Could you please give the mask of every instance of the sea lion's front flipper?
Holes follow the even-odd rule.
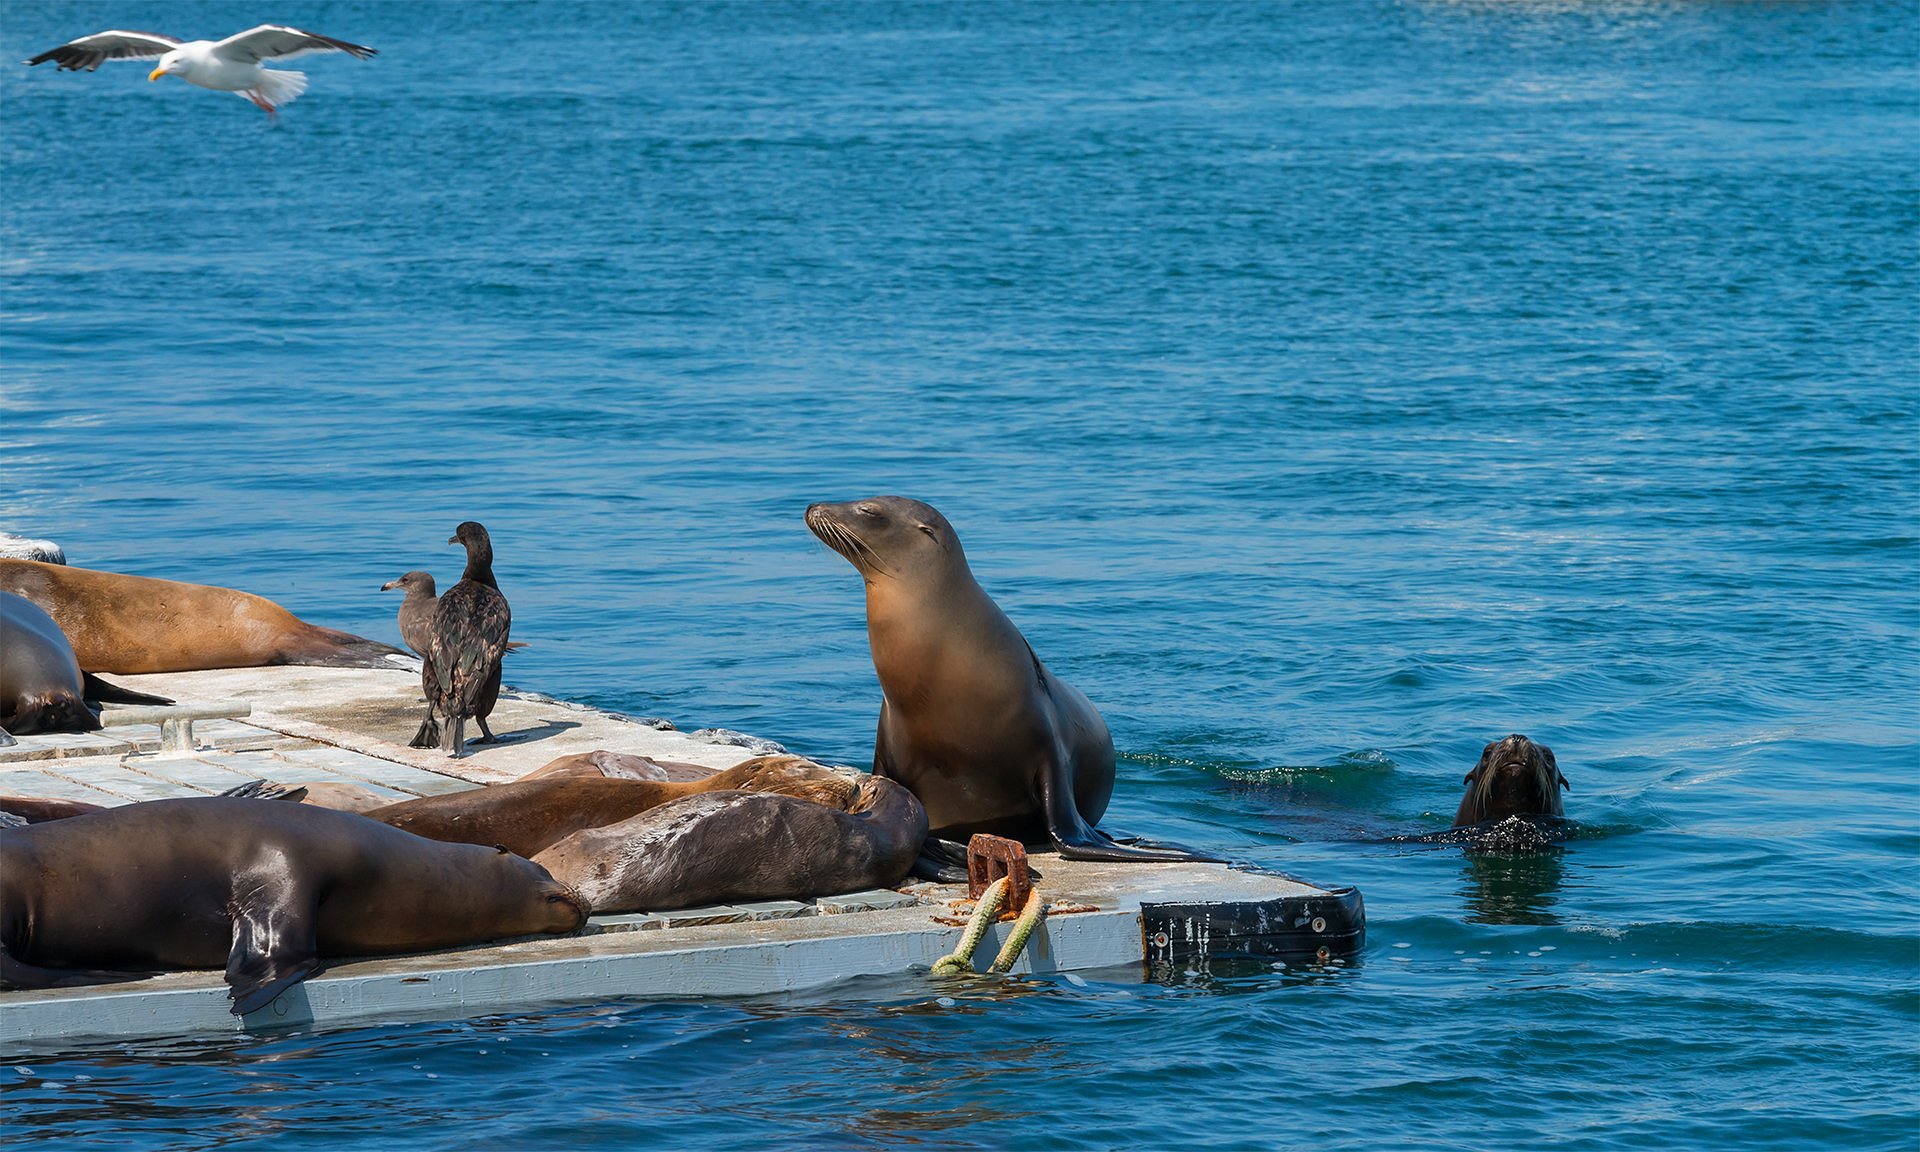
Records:
[[[17,742],[4,728],[0,728],[0,747],[14,746]]]
[[[172,705],[176,702],[171,698],[139,692],[114,685],[90,673],[83,673],[83,698],[88,701],[131,704]]]
[[[285,862],[243,871],[234,878],[234,895],[228,910],[232,917],[232,945],[226,971],[234,1015],[243,1016],[271,1003],[280,993],[318,969],[317,944],[317,898],[284,872]]]
[[[15,829],[29,826],[30,822],[25,817],[13,812],[5,811],[0,811],[0,830]]]
[[[1055,763],[1050,764],[1041,773],[1043,805],[1049,836],[1064,859],[1103,862],[1221,862],[1218,858],[1171,846],[1151,848],[1120,844],[1086,823],[1078,812],[1071,786]]]

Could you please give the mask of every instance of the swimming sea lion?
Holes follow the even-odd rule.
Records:
[[[953,528],[937,510],[919,501],[889,495],[842,504],[813,504],[805,520],[816,536],[851,562],[865,581],[870,648],[883,693],[873,772],[906,785],[924,804],[934,837],[958,839],[982,832],[1054,844],[1067,859],[1126,862],[1205,860],[1185,850],[1117,844],[1094,827],[1106,809],[1114,783],[1115,755],[1107,725],[1087,697],[1049,673],[1017,628],[975,581]],[[923,866],[923,873],[950,874],[950,869]]]
[[[1464,778],[1467,788],[1453,822],[1458,827],[1524,815],[1565,816],[1560,790],[1571,789],[1551,750],[1518,733],[1486,745],[1477,764]]]
[[[415,747],[437,746],[457,758],[465,753],[464,723],[474,717],[483,735],[476,743],[498,742],[484,721],[496,703],[501,679],[501,664],[510,631],[511,613],[493,575],[490,537],[481,524],[470,521],[461,523],[448,542],[464,544],[468,560],[461,580],[438,600],[423,666],[423,687],[429,706],[428,715],[411,743]]]
[[[170,705],[170,699],[120,688],[81,671],[70,642],[54,619],[36,603],[12,592],[0,591],[0,708],[0,731],[17,735],[47,732],[93,731],[102,727],[96,711],[88,705],[87,700]]]
[[[368,667],[393,667],[384,657],[400,649],[346,633],[309,624],[268,599],[229,589],[14,559],[0,559],[0,588],[32,600],[53,617],[66,636],[82,671],[135,674],[292,664]]]
[[[365,817],[432,839],[498,846],[528,858],[576,832],[619,822],[644,811],[687,795],[724,790],[777,792],[844,809],[851,803],[856,785],[845,775],[793,756],[762,757],[695,781],[650,781],[589,776],[548,776],[407,801],[364,812]]]
[[[715,791],[679,798],[617,823],[578,831],[538,854],[535,860],[581,896],[593,913],[666,910],[720,902],[807,898],[893,885],[908,875],[927,833],[926,813],[909,791],[890,780],[864,776],[847,804],[836,806],[770,792]]]
[[[320,967],[320,957],[380,955],[452,947],[508,936],[573,932],[586,918],[578,900],[536,864],[494,849],[422,839],[353,815],[305,805],[220,798],[142,802],[0,834],[0,983],[15,987],[57,987],[133,978],[133,971],[225,967],[236,1016],[254,1011]]]

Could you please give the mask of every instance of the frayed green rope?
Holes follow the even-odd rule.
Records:
[[[935,976],[953,975],[972,972],[972,957],[987,929],[997,915],[1007,887],[1005,877],[997,880],[984,891],[964,932],[961,942],[953,953],[938,960],[932,967],[931,974]]]
[[[1009,971],[1018,958],[1036,927],[1045,916],[1045,904],[1037,888],[1030,890],[1029,898],[1007,940],[988,969],[990,973],[1003,974]]]

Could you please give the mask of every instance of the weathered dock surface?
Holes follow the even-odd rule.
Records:
[[[965,887],[910,883],[893,891],[594,918],[580,936],[523,940],[430,954],[338,962],[243,1020],[229,1014],[226,985],[218,972],[173,972],[121,985],[0,993],[0,1047],[434,1016],[482,1015],[534,1005],[631,997],[711,997],[788,991],[866,975],[898,975],[925,968],[958,944],[954,905],[966,897]],[[61,797],[110,805],[167,797],[213,794],[255,778],[290,784],[344,783],[403,799],[511,780],[567,753],[611,749],[718,770],[775,747],[737,733],[695,732],[506,689],[491,722],[506,743],[477,747],[463,760],[405,746],[423,713],[416,670],[294,667],[115,677],[129,687],[170,696],[197,716],[189,745],[177,725],[170,742],[147,710],[111,713],[98,733],[26,737],[0,751],[0,793]],[[1331,962],[1358,949],[1365,925],[1357,892],[1324,889],[1279,876],[1203,864],[1099,865],[1040,855],[1038,887],[1049,900],[1074,909],[1049,916],[1014,969],[1016,973],[1184,963],[1198,956],[1249,953]],[[997,925],[979,954],[984,965],[1009,926]]]

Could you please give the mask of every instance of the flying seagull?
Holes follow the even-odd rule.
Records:
[[[173,37],[149,32],[110,30],[71,41],[24,62],[30,66],[53,60],[61,71],[95,70],[106,60],[159,60],[158,66],[148,75],[151,82],[172,74],[203,88],[235,92],[271,115],[300,96],[308,86],[305,73],[264,69],[260,63],[326,52],[342,51],[361,59],[377,54],[374,49],[282,25],[264,24],[219,41],[200,40],[183,42]]]

